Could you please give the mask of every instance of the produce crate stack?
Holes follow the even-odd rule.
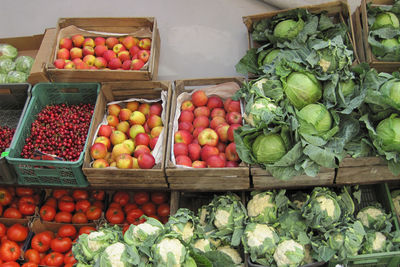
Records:
[[[102,88],[98,98],[98,108],[94,114],[94,121],[93,125],[95,130],[88,136],[88,141],[89,145],[86,149],[83,171],[91,185],[96,187],[121,188],[121,184],[124,188],[167,188],[168,185],[165,178],[164,167],[165,160],[168,129],[169,112],[171,103],[172,93],[170,82],[154,81],[133,81],[131,82],[106,82],[102,84]],[[110,108],[113,103],[121,106],[121,114],[117,114],[121,120],[124,111],[132,115],[127,116],[131,124],[126,122],[125,130],[116,125],[117,129],[127,134],[119,141],[123,141],[126,139],[135,140],[135,143],[131,149],[124,152],[124,144],[117,144],[114,140],[113,134],[109,135],[111,142],[115,145],[108,151],[111,157],[110,162],[118,160],[116,154],[121,152],[129,154],[128,161],[132,161],[131,165],[135,164],[134,168],[126,168],[127,166],[118,165],[115,167],[98,168],[93,161],[93,149],[97,136],[101,136],[100,129],[100,124],[106,124],[110,125],[114,122],[106,121],[110,116]],[[143,111],[139,103],[143,104],[143,107],[161,103],[158,115],[154,116],[154,119],[158,119],[161,124],[159,137],[152,137],[156,142],[155,146],[151,148],[154,162],[150,166],[144,166],[138,156],[140,151],[133,152],[133,149],[138,150],[139,144],[144,144],[135,135],[144,135],[149,139],[142,125],[150,123],[146,130],[149,134],[151,125],[150,118],[145,123],[145,116],[139,110]],[[144,119],[138,124],[135,120],[136,115]],[[127,109],[129,103],[134,104],[135,108]],[[147,142],[145,147],[150,153],[149,145]],[[147,162],[150,164],[150,160],[143,158],[143,162]],[[135,163],[131,160],[134,155]]]
[[[250,188],[249,173],[249,166],[243,163],[237,164],[238,158],[232,136],[229,140],[229,128],[233,128],[235,124],[239,126],[242,122],[241,115],[238,111],[243,110],[237,101],[235,111],[229,112],[230,107],[226,104],[223,110],[223,101],[228,102],[242,83],[242,79],[234,78],[218,78],[181,80],[175,81],[175,87],[174,96],[172,100],[167,150],[166,175],[171,189],[184,190],[210,191],[225,190],[244,190]],[[208,158],[222,153],[223,161],[217,157],[215,161]],[[225,166],[225,161],[234,161],[232,167]],[[192,152],[188,152],[193,141],[197,141]],[[222,115],[209,119],[214,116],[215,111],[220,111]],[[178,147],[179,143],[183,143],[183,153]],[[195,167],[196,163],[205,164],[199,168]],[[216,104],[212,107],[211,99],[215,100]],[[229,119],[229,114],[237,116]],[[199,103],[195,98],[202,98]],[[184,161],[179,161],[182,154]],[[217,148],[221,144],[224,148]],[[205,168],[207,165],[212,168]],[[207,133],[211,134],[202,136]]]

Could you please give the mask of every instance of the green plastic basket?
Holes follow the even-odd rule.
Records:
[[[386,212],[395,215],[393,204],[391,200],[389,189],[387,184],[378,184],[374,185],[359,186],[362,190],[361,203],[356,205],[356,210],[355,214],[357,214],[359,210],[372,204],[377,202],[381,203],[382,206]],[[374,266],[381,267],[395,267],[400,266],[400,251],[395,251],[391,252],[387,252],[368,254],[363,254],[351,257],[349,257],[349,261],[346,266],[370,267]],[[399,224],[395,216],[393,222],[393,231],[399,230]],[[329,262],[329,267],[333,267],[341,263],[335,262]]]
[[[46,105],[59,104],[71,104],[88,103],[95,104],[100,88],[100,83],[38,83],[33,87],[31,100],[19,128],[16,132],[10,148],[10,153],[6,158],[9,164],[14,166],[18,179],[18,183],[24,185],[68,186],[77,187],[87,187],[88,183],[81,169],[83,162],[84,152],[87,145],[87,140],[78,160],[73,162],[69,161],[57,161],[24,159],[20,157],[25,141],[30,135],[31,124],[33,123],[37,115]],[[92,128],[93,118],[91,120],[88,137]]]

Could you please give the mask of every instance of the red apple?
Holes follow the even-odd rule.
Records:
[[[222,99],[218,96],[211,96],[208,98],[207,107],[210,109],[218,108],[222,108],[223,107],[223,103]]]
[[[114,37],[109,37],[107,38],[105,43],[108,48],[109,49],[113,49],[114,46],[119,43],[118,39]]]
[[[114,145],[120,144],[121,143],[127,139],[127,137],[124,132],[116,130],[117,131],[112,132],[111,136],[110,137],[111,143]]]
[[[108,50],[104,52],[102,56],[108,63],[111,59],[116,58],[117,58],[117,56],[114,51],[110,50]]]
[[[187,156],[188,154],[188,145],[184,143],[175,143],[174,146],[174,156],[176,157],[180,155],[184,155]]]
[[[78,34],[71,37],[73,43],[75,47],[82,47],[83,44],[85,39],[83,35]]]
[[[144,62],[140,59],[133,59],[132,62],[131,69],[134,70],[139,70],[144,66]]]
[[[105,59],[102,57],[96,57],[95,59],[94,66],[98,68],[99,69],[105,68],[107,67],[107,63],[106,59]]]
[[[109,150],[110,152],[111,146],[111,142],[109,138],[104,136],[100,136],[96,138],[94,142],[95,143],[103,143],[106,147],[108,152]]]
[[[183,110],[180,115],[180,116],[178,120],[180,122],[187,122],[192,123],[194,119],[194,115],[193,112],[187,110]]]
[[[215,146],[218,144],[218,135],[214,130],[210,128],[207,128],[205,129],[199,133],[198,138],[199,144],[202,146],[206,145]]]
[[[130,55],[128,51],[122,51],[117,54],[118,59],[122,60],[120,61],[123,62],[127,60],[130,60]]]
[[[139,41],[138,39],[131,36],[126,36],[128,37],[123,38],[122,43],[127,49],[129,49],[133,46],[137,44]]]
[[[226,115],[226,113],[224,109],[220,108],[214,108],[211,113],[211,117],[213,118],[218,116],[223,117],[227,116]]]
[[[219,155],[220,151],[219,153],[218,149],[214,146],[205,145],[201,150],[201,159],[204,161],[206,161],[208,157],[212,156],[213,155]]]
[[[90,55],[94,55],[94,48],[90,46],[84,46],[82,50],[83,56]]]
[[[139,102],[137,101],[130,101],[132,102],[128,102],[126,105],[126,108],[131,109],[129,110],[134,111],[138,110],[139,104]]]
[[[178,130],[186,130],[190,132],[191,133],[193,132],[194,128],[192,124],[193,123],[187,122],[179,122],[178,125]]]
[[[175,143],[184,143],[188,145],[189,144],[192,142],[193,137],[189,131],[183,130],[179,130],[175,133],[174,138]]]
[[[95,45],[96,47],[100,45],[105,45],[106,40],[104,39],[106,38],[101,37],[97,37],[94,39]]]
[[[129,123],[126,121],[120,121],[116,127],[117,130],[123,132],[127,134],[129,133],[130,127]]]
[[[97,57],[102,57],[106,51],[108,51],[107,47],[104,45],[99,45],[94,48],[94,52]]]
[[[195,168],[206,168],[207,166],[206,162],[204,161],[195,161],[192,163],[192,167]]]
[[[86,63],[82,61],[82,62],[77,63],[76,65],[76,69],[89,69],[89,67]]]
[[[90,151],[91,156],[93,159],[97,159],[104,158],[107,154],[107,147],[102,143],[96,143],[92,145]]]
[[[138,110],[144,114],[146,117],[149,113],[150,115],[150,105],[147,103],[141,103],[139,106]]]
[[[65,69],[75,69],[75,64],[71,61],[69,61],[65,63],[64,68]]]
[[[152,114],[156,115],[161,116],[162,111],[162,107],[161,103],[158,102],[150,105],[149,114],[152,115]]]
[[[192,161],[195,161],[200,159],[201,153],[201,146],[198,144],[194,144],[192,143],[188,145],[188,155]]]
[[[232,98],[229,98],[225,100],[224,105],[224,109],[228,112],[236,112],[240,113],[241,111],[240,105],[240,101],[236,101],[231,99]]]
[[[126,51],[126,48],[121,44],[116,44],[115,46],[114,44],[113,51],[116,53],[114,54],[118,54],[123,51]]]
[[[242,126],[239,124],[231,124],[228,130],[228,140],[232,142],[234,142],[234,130]]]
[[[204,116],[199,116],[194,119],[193,124],[194,128],[205,127],[203,128],[208,128],[210,123],[208,117]]]
[[[210,126],[212,129],[216,129],[219,125],[226,123],[226,121],[224,117],[220,117],[219,116],[215,117],[211,120],[210,125]]]
[[[139,155],[137,159],[138,160],[138,164],[141,169],[149,169],[153,168],[155,164],[155,160],[152,154],[148,153],[143,153]]]
[[[59,59],[61,58],[57,59],[54,61],[54,64],[57,69],[63,69],[66,63],[64,59]]]
[[[181,109],[182,111],[185,110],[193,112],[195,108],[193,104],[190,100],[188,100],[184,101],[181,105]]]
[[[230,126],[229,125],[225,123],[226,124],[222,124],[215,129],[215,130],[217,133],[220,141],[223,142],[227,142],[228,140],[228,130]]]
[[[116,167],[122,169],[131,169],[133,166],[133,159],[129,154],[125,153],[120,155],[116,158]]]
[[[130,70],[131,66],[131,60],[127,60],[123,61],[122,65],[122,69],[125,70]]]
[[[133,125],[137,124],[142,125],[146,122],[146,118],[144,114],[142,112],[138,111],[134,111],[129,118],[129,122],[132,126]]]
[[[227,160],[232,161],[238,161],[240,159],[238,155],[236,150],[236,146],[235,143],[230,143],[226,148],[225,153]]]
[[[198,107],[194,109],[194,113],[195,117],[204,116],[209,117],[210,115],[210,109],[205,106],[200,106],[202,107]]]
[[[207,104],[208,98],[204,91],[202,90],[198,90],[192,94],[192,102],[196,107],[205,106]]]
[[[221,142],[219,142],[216,147],[218,148],[219,152],[225,152],[226,146],[226,144]]]
[[[101,125],[98,132],[98,136],[102,136],[109,137],[111,136],[112,130],[111,126],[107,125]]]
[[[227,160],[225,153],[221,153],[221,151],[218,156],[226,163],[226,158]]]
[[[82,49],[77,47],[73,47],[70,51],[70,58],[73,59],[78,58],[82,58],[83,54]]]
[[[95,168],[104,168],[109,167],[109,164],[107,160],[103,159],[97,159],[93,162],[92,167]]]
[[[242,117],[240,113],[236,112],[230,112],[226,115],[226,119],[229,124],[241,124],[242,122]]]
[[[153,114],[154,115],[150,115],[147,121],[147,123],[150,129],[152,129],[156,127],[164,125],[163,124],[161,119],[162,118],[157,115]]]
[[[193,138],[192,143],[193,144],[199,144],[197,138]]]
[[[149,145],[152,151],[154,149],[158,141],[159,137],[158,136],[153,138],[150,140],[150,141]]]
[[[70,59],[70,52],[69,50],[65,48],[62,48],[58,50],[57,53],[57,59],[62,59],[66,60]]]
[[[59,47],[60,48],[64,48],[68,50],[70,50],[73,46],[72,40],[68,38],[63,38],[60,40]]]
[[[178,165],[182,165],[190,167],[192,167],[192,162],[188,156],[182,155],[180,155],[176,157],[176,164]]]
[[[238,167],[239,165],[237,161],[227,161],[226,164],[225,168],[226,167]]]
[[[122,109],[120,105],[116,104],[110,104],[112,105],[108,105],[107,110],[109,115],[119,116],[119,114],[121,110]]]
[[[95,43],[93,39],[91,38],[85,38],[83,43],[83,47],[88,46],[93,48],[95,45]]]
[[[137,158],[140,156],[138,155],[145,154],[150,154],[151,152],[149,147],[144,145],[140,145],[136,146],[134,153],[134,157]]]
[[[121,67],[122,67],[122,63],[120,59],[118,58],[112,58],[108,63],[108,67],[113,70],[117,69]]]
[[[75,58],[71,60],[73,61],[72,62],[76,65],[84,61],[80,58]]]
[[[138,124],[134,124],[136,125],[132,125],[129,131],[129,137],[132,139],[136,139],[134,138],[138,135],[137,134],[141,133],[145,133],[145,130],[143,126]]]
[[[209,157],[208,157],[206,161],[208,167],[211,168],[221,168],[225,167],[226,163],[222,158],[217,155],[213,155]]]
[[[135,146],[142,145],[148,146],[150,142],[150,138],[148,134],[146,133],[140,133],[136,135],[135,140],[135,145],[137,145]]]
[[[95,64],[96,57],[93,55],[86,55],[85,57],[84,55],[83,62],[85,63],[89,66],[94,66]]]
[[[149,126],[148,125],[147,120],[143,125],[144,128],[146,133],[151,133],[151,130]]]
[[[113,147],[111,155],[111,159],[115,161],[118,156],[125,153],[127,154],[131,154],[131,149],[128,145],[124,143],[119,143],[121,144],[118,144]]]
[[[113,126],[116,127],[118,125],[119,121],[118,117],[113,115],[108,115],[106,118],[107,121],[109,126]]]
[[[140,50],[141,49],[137,46],[136,45],[132,46],[129,50],[129,51],[132,57],[136,55],[137,57],[137,55]]]
[[[151,45],[151,40],[148,38],[144,38],[140,40],[138,44],[139,48],[144,49],[150,49]]]
[[[151,131],[150,134],[152,138],[158,137],[161,133],[163,129],[163,126],[156,126],[158,127],[154,127]]]
[[[138,59],[141,59],[145,64],[148,60],[150,55],[149,52],[150,51],[145,50],[141,50],[136,54],[138,55]]]
[[[206,128],[204,127],[201,127],[194,129],[193,133],[193,137],[196,138],[197,141],[197,138],[200,132],[204,130]]]

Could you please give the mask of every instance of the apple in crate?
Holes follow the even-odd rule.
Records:
[[[116,158],[116,164],[117,168],[124,169],[131,169],[133,166],[133,158],[129,155],[131,154],[124,153],[120,155]]]
[[[210,110],[216,108],[221,108],[223,107],[223,103],[222,99],[218,96],[210,96],[208,99],[207,106]]]
[[[191,143],[193,139],[193,137],[189,131],[185,130],[179,130],[175,133],[174,138],[175,143],[183,143],[187,144],[187,145]]]
[[[159,126],[155,127],[152,129],[150,134],[152,138],[154,138],[158,137],[161,133],[163,129],[163,126]]]
[[[138,158],[139,156],[140,155],[146,153],[151,153],[151,152],[149,147],[145,145],[140,145],[136,146],[134,153],[134,157]]]
[[[208,98],[204,91],[200,90],[198,90],[192,94],[192,100],[193,104],[197,107],[204,106],[207,104]]]
[[[94,39],[95,45],[96,47],[101,45],[105,45],[106,41],[105,38],[101,37],[97,37]]]
[[[105,158],[107,154],[107,147],[102,143],[97,143],[93,144],[90,150],[90,153],[93,159],[98,159]]]
[[[92,167],[95,168],[104,168],[109,167],[109,164],[107,160],[105,159],[96,159],[93,163]]]
[[[109,150],[110,152],[111,147],[111,143],[110,139],[104,136],[100,136],[96,138],[94,142],[95,143],[103,143],[106,147],[108,152]]]
[[[130,149],[126,144],[121,143],[116,145],[115,145],[112,150],[112,153],[111,158],[115,160],[118,156],[125,153],[127,154],[131,154],[131,150]]]
[[[73,46],[73,43],[71,39],[69,38],[63,38],[60,40],[59,47],[60,49],[63,48],[70,50]]]
[[[111,126],[107,125],[101,125],[98,132],[98,136],[102,136],[109,137],[111,136],[112,130]]]
[[[118,125],[119,121],[118,117],[113,115],[108,115],[106,118],[107,121],[109,126],[117,127],[116,126]]]
[[[198,141],[201,146],[208,145],[213,146],[215,147],[218,143],[218,135],[214,130],[210,128],[207,128],[205,129],[199,133],[198,137]]]
[[[139,104],[139,102],[137,101],[130,101],[132,102],[128,102],[126,105],[126,108],[130,109],[132,112],[138,110]]]
[[[139,48],[144,49],[150,49],[151,45],[151,40],[148,38],[144,38],[140,40],[138,44]]]
[[[131,139],[135,139],[136,136],[140,133],[145,133],[145,130],[143,126],[138,124],[134,125],[132,125],[129,131],[129,136]]]
[[[143,153],[139,155],[137,159],[138,160],[138,164],[141,169],[149,169],[153,168],[155,164],[155,160],[153,156],[149,153]]]
[[[120,144],[121,143],[127,139],[126,134],[122,132],[117,130],[113,132],[110,137],[111,143],[114,145]]]
[[[97,57],[102,57],[104,54],[108,49],[105,45],[99,45],[94,48],[94,52]]]
[[[78,34],[71,37],[73,43],[75,47],[82,47],[83,44],[85,39],[83,35]]]
[[[145,114],[139,111],[135,111],[130,115],[129,119],[129,123],[132,125],[143,125],[146,121],[146,119]]]
[[[220,152],[218,150],[215,146],[206,145],[202,147],[201,152],[201,158],[204,162],[205,161],[209,158],[208,157],[215,155],[219,155]]]

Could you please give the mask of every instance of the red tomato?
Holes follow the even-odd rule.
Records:
[[[34,194],[34,190],[32,188],[24,187],[16,187],[16,195],[20,197],[25,196],[32,196]]]
[[[0,238],[4,237],[5,235],[6,237],[7,228],[3,223],[0,223]]]
[[[44,259],[44,258],[47,254],[43,252],[39,252],[40,258],[41,260]]]
[[[96,190],[91,192],[91,197],[96,200],[103,201],[105,197],[105,191],[103,190]]]
[[[14,261],[10,261],[8,262],[3,262],[1,265],[1,267],[20,267],[20,264]]]
[[[76,236],[77,232],[75,226],[71,225],[64,225],[60,227],[57,233],[59,237],[70,237],[72,239]]]
[[[28,249],[24,254],[24,259],[30,262],[38,264],[40,263],[40,255],[38,251],[34,249]]]
[[[153,214],[154,215],[150,215],[147,217],[151,217],[158,220],[159,221],[161,221],[159,217],[157,215]]]
[[[89,226],[84,226],[80,228],[79,231],[79,235],[84,234],[88,234],[93,231],[96,231],[96,228]]]
[[[152,192],[151,195],[151,201],[156,204],[159,205],[166,202],[168,199],[167,193],[165,192]]]
[[[40,253],[42,253],[48,251],[50,248],[50,244],[52,237],[48,238],[50,237],[44,233],[41,233],[37,234],[32,238],[31,245],[32,248]]]
[[[141,205],[142,205],[148,202],[149,200],[149,193],[147,192],[138,192],[134,194],[134,200],[136,204]]]
[[[83,224],[88,222],[88,219],[84,212],[78,212],[73,215],[71,220],[73,224]]]
[[[56,189],[52,191],[54,192],[53,193],[52,195],[54,198],[59,199],[64,196],[69,194],[67,190],[63,189]]]
[[[146,220],[145,218],[141,218],[137,220],[132,224],[137,225],[144,223]]]
[[[119,203],[122,207],[126,205],[129,201],[130,197],[128,192],[123,191],[119,191],[115,193],[113,197],[113,201]]]
[[[122,207],[119,203],[113,202],[109,204],[108,208],[115,208],[122,209]]]
[[[76,203],[75,208],[76,212],[81,212],[85,213],[91,205],[90,201],[86,200],[88,199],[84,199],[82,200],[78,200]]]
[[[16,187],[7,187],[7,189],[13,198],[16,194],[15,189],[15,188]]]
[[[28,235],[28,228],[18,223],[17,223],[8,228],[7,233],[7,235],[8,239],[16,242],[20,242],[25,241]]]
[[[156,207],[154,203],[150,202],[147,202],[149,203],[145,203],[142,207],[142,209],[144,213],[145,214],[148,216],[157,214],[156,213]]]
[[[89,198],[89,194],[88,191],[82,190],[78,190],[78,189],[73,191],[72,196],[75,200],[80,200],[87,199]]]
[[[104,203],[101,201],[97,200],[93,202],[92,206],[95,206],[101,209],[102,211],[104,208]]]
[[[33,196],[25,196],[21,197],[18,201],[18,205],[21,205],[23,203],[35,204],[35,198],[34,200]]]
[[[22,218],[22,215],[18,209],[14,208],[7,208],[4,212],[3,217],[8,218],[18,219]]]
[[[160,217],[164,217],[169,216],[170,212],[170,208],[169,204],[164,203],[164,204],[159,205],[157,209],[157,213]]]
[[[67,252],[64,256],[64,264],[75,263],[78,261],[75,259],[73,254],[72,251]]]
[[[0,258],[4,261],[6,262],[11,261],[15,261],[19,258],[21,254],[21,250],[17,243],[13,241],[7,240],[2,243],[0,247]]]
[[[88,220],[97,220],[101,217],[102,211],[101,209],[95,206],[91,206],[86,212],[85,214]]]
[[[60,211],[69,212],[71,213],[75,211],[75,203],[72,201],[59,201],[58,204],[58,208]]]
[[[34,194],[33,196],[34,200],[34,204],[37,205],[39,205],[41,198],[42,197],[38,194]]]
[[[55,217],[55,221],[59,223],[71,223],[72,219],[72,214],[68,212],[60,211],[62,212],[58,212]]]
[[[64,267],[73,267],[75,263],[67,263],[69,264],[65,264]]]
[[[25,203],[21,203],[18,208],[19,212],[23,215],[28,216],[34,215],[36,209],[36,205],[35,204]]]
[[[16,198],[12,200],[8,207],[10,207],[18,209],[18,199]]]
[[[141,216],[144,215],[143,211],[140,209],[133,209],[129,211],[127,215],[127,218],[126,218],[129,224],[133,224],[138,221]]]
[[[40,209],[40,216],[43,221],[53,221],[55,217],[56,213],[56,209],[51,206],[45,205]]]
[[[61,197],[58,201],[60,202],[60,201],[75,202],[75,201],[72,197],[68,195],[65,195]]]
[[[63,266],[64,262],[64,258],[63,254],[62,254],[58,252],[51,252],[51,253],[45,256],[44,261],[45,265],[50,266],[54,266],[58,267],[59,266]]]
[[[107,221],[111,223],[112,224],[120,224],[124,222],[125,216],[122,210],[117,208],[109,208],[106,213],[106,217]]]
[[[125,205],[123,209],[125,213],[128,213],[130,210],[138,208],[138,206],[134,203],[129,203]]]
[[[44,205],[53,207],[55,210],[57,207],[57,199],[53,197],[49,197],[46,201]]]
[[[38,267],[38,264],[36,263],[31,262],[27,262],[25,263],[20,267]]]
[[[123,227],[122,232],[123,230],[123,236],[128,229],[129,229],[130,225],[131,224],[124,224]]]
[[[10,204],[12,200],[12,196],[8,190],[4,188],[0,188],[0,205],[5,206],[9,205]]]
[[[53,251],[61,253],[64,253],[72,249],[72,240],[68,237],[57,237],[52,240],[51,241],[50,246]]]
[[[168,222],[169,218],[169,216],[164,216],[166,217],[160,217],[160,221],[164,224],[166,224]]]

